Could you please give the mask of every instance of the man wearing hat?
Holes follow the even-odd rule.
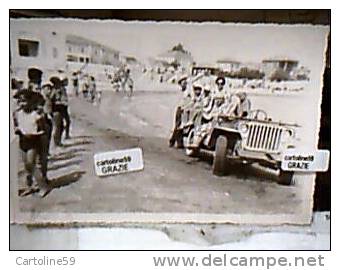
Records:
[[[79,91],[79,76],[78,72],[73,72],[72,75],[72,79],[73,93],[74,93],[76,97],[78,97]]]
[[[47,143],[46,150],[48,155],[49,152],[51,139],[52,135],[53,125],[53,109],[52,92],[53,86],[51,82],[50,81],[46,81],[42,83],[42,88],[41,93],[44,98],[45,102],[43,108],[43,110],[45,117],[47,125],[46,136],[47,134]]]
[[[222,113],[228,116],[239,117],[244,117],[248,116],[249,112],[250,112],[251,104],[250,100],[247,98],[247,94],[244,92],[240,92],[235,94],[230,97],[230,102],[222,107],[221,112],[222,110]]]
[[[178,81],[178,85],[179,85],[181,90],[183,93],[187,90],[188,82],[188,77],[186,76],[182,76]]]
[[[32,67],[28,69],[27,74],[29,80],[28,85],[28,90],[36,91],[39,92],[41,88],[41,84],[43,72],[38,68]]]
[[[47,157],[44,150],[45,148],[44,140],[46,125],[44,115],[40,113],[38,104],[45,102],[41,94],[30,90],[25,89],[17,92],[13,97],[18,100],[18,107],[13,114],[15,134],[19,136],[19,147],[22,153],[26,174],[26,184],[29,189],[32,189],[33,181],[36,180],[39,188],[41,196],[45,196],[50,190],[47,180]]]
[[[70,119],[68,111],[68,99],[65,87],[62,80],[58,76],[54,76],[50,78],[50,82],[53,84],[51,97],[52,105],[53,117],[55,129],[53,137],[54,138],[54,142],[56,146],[61,146],[61,141],[63,132],[65,129],[65,137],[67,140],[70,136],[69,135],[70,123]],[[65,120],[65,126],[63,125]]]
[[[205,85],[203,92],[203,115],[202,113],[203,120],[204,122],[208,122],[211,121],[211,113],[213,108],[214,102],[213,96],[211,92],[211,88],[209,84]]]
[[[221,94],[225,94],[224,88],[226,81],[224,77],[217,77],[215,81],[216,86],[215,93],[213,94],[217,95]]]
[[[183,109],[187,104],[191,102],[191,98],[190,95],[187,90],[188,83],[187,80],[187,76],[184,76],[179,79],[178,84],[183,95],[175,111],[175,116],[174,127],[171,136],[169,140],[169,147],[173,147],[177,141],[177,145],[178,149],[183,147],[182,135],[182,131],[180,128],[182,123],[182,119]]]
[[[185,106],[183,108],[185,114],[189,115],[189,122],[191,122],[195,125],[200,124],[203,110],[203,90],[205,85],[200,81],[197,81],[193,83],[193,96],[190,103],[189,103]]]

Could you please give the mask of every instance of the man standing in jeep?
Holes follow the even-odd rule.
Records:
[[[175,119],[174,128],[172,132],[171,136],[169,140],[169,147],[173,147],[177,141],[177,145],[178,149],[183,147],[183,143],[181,139],[182,135],[180,127],[182,123],[182,118],[183,108],[188,106],[188,105],[191,101],[191,96],[188,89],[188,80],[187,76],[183,76],[178,82],[179,86],[182,93],[182,97],[175,111]]]

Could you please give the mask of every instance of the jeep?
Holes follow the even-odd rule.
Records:
[[[213,174],[219,176],[223,175],[231,169],[230,164],[232,160],[241,162],[247,164],[256,163],[279,171],[279,184],[290,185],[293,183],[293,172],[281,170],[281,155],[285,149],[294,148],[296,139],[295,136],[298,125],[272,121],[263,110],[256,110],[249,113],[248,117],[231,117],[223,115],[219,115],[216,121],[200,126],[198,126],[192,129],[184,143],[186,150],[186,154],[190,156],[197,156],[200,151],[206,151],[213,155],[213,167],[212,165]]]

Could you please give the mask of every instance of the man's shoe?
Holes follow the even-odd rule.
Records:
[[[43,187],[45,188],[40,188],[39,192],[39,196],[42,198],[49,194],[51,192],[52,188],[50,187]]]

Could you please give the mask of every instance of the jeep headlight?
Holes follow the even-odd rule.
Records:
[[[240,123],[239,130],[240,132],[244,134],[248,132],[249,126],[248,128],[248,124],[244,123],[242,123],[241,125]]]
[[[282,135],[282,139],[285,143],[286,142],[293,136],[293,131],[289,129],[288,129],[284,130],[284,131]]]

